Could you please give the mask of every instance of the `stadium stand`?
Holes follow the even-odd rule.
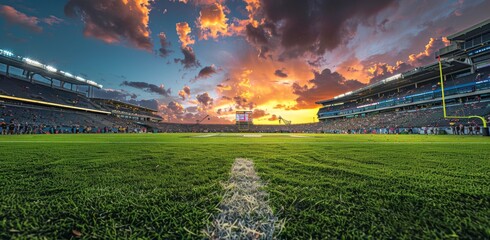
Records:
[[[161,122],[163,117],[157,115],[157,110],[147,108],[127,103],[111,99],[91,98],[91,100],[103,109],[110,111],[115,115],[120,118],[129,119],[138,121],[142,121]]]
[[[16,78],[0,75],[0,82],[2,83],[0,86],[0,94],[16,97],[42,101],[56,103],[66,105],[79,107],[93,109],[98,109],[87,97],[79,93],[74,92],[67,89],[62,89],[52,88],[43,83],[39,82],[32,82],[26,81],[20,78]]]
[[[439,74],[439,62],[420,67],[395,75],[357,90],[345,93],[330,99],[317,102],[322,105],[317,114],[320,121],[325,123],[324,130],[328,132],[343,133],[399,133],[403,132],[420,133],[427,133],[427,129],[436,129],[431,132],[454,133],[454,125],[461,125],[467,129],[480,129],[483,133],[482,122],[476,118],[471,120],[460,118],[444,119],[442,107],[442,95]],[[445,97],[447,105],[448,116],[488,116],[490,112],[489,102],[490,94],[490,19],[472,27],[448,37],[452,45],[441,49],[437,52],[435,57],[440,57],[442,69],[444,73]],[[470,130],[461,132],[467,133],[475,131]]]
[[[111,133],[148,132],[208,132],[212,133],[231,132],[241,132],[237,125],[194,124],[168,123],[163,121],[156,110],[110,99],[91,98],[91,88],[102,88],[96,83],[53,68],[35,61],[17,56],[5,50],[0,50],[0,62],[6,66],[6,71],[0,74],[0,134],[64,133]],[[482,123],[477,119],[445,119],[442,114],[441,93],[439,78],[439,64],[435,62],[382,80],[359,89],[317,103],[322,105],[318,112],[319,123],[283,125],[251,125],[248,131],[263,133],[293,132],[298,133],[348,133],[393,134],[411,133],[418,134],[472,134],[483,132]],[[468,116],[473,115],[484,116],[490,121],[490,20],[447,37],[452,44],[439,50],[435,55],[441,57],[445,81],[444,82],[448,115]],[[50,81],[50,84],[34,80],[33,75],[39,75]],[[23,72],[22,76],[13,75],[8,69],[17,68]],[[72,91],[73,85],[86,87],[87,92]],[[71,84],[71,89],[64,88],[65,83]],[[56,78],[60,86],[54,84]]]

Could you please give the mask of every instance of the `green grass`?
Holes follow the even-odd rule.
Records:
[[[202,231],[212,218],[223,192],[220,183],[227,181],[232,163],[237,156],[253,159],[259,175],[267,184],[266,190],[271,194],[270,204],[279,218],[286,220],[285,228],[277,238],[292,239],[349,238],[402,239],[424,238],[429,239],[443,238],[490,239],[490,138],[451,136],[353,135],[307,135],[303,138],[294,138],[287,134],[264,134],[259,138],[245,138],[235,134],[224,134],[203,138],[195,137],[208,134],[167,134],[115,135],[0,136],[0,238],[69,238],[81,233],[83,238],[163,238],[168,239],[203,238]]]

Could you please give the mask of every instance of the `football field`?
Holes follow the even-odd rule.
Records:
[[[412,239],[417,238],[432,239],[443,238],[490,239],[490,139],[478,136],[374,135],[269,134],[236,134],[204,133],[199,134],[140,134],[0,136],[0,238],[101,238],[202,239],[210,236],[208,231],[216,216],[222,212],[223,200],[228,190],[227,185],[235,159],[247,159],[252,162],[257,175],[263,184],[259,189],[268,194],[268,204],[275,217],[274,239],[331,239],[336,238]],[[250,238],[265,237],[260,232]],[[231,231],[239,231],[232,226]]]

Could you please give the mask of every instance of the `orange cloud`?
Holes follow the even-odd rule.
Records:
[[[179,40],[181,42],[182,48],[184,48],[195,43],[195,40],[190,36],[191,32],[191,29],[188,23],[186,22],[180,22],[176,24],[176,29]]]
[[[197,24],[201,31],[200,38],[205,39],[212,38],[216,39],[220,36],[229,36],[228,29],[228,18],[226,18],[225,11],[227,11],[226,7],[218,3],[214,3],[212,4],[203,6],[203,8],[201,9],[199,18],[197,20]]]
[[[220,93],[224,91],[228,91],[232,89],[231,86],[224,84],[219,84],[218,83],[217,88]]]
[[[223,69],[227,69],[226,76],[227,80],[216,86],[216,96],[213,107],[215,114],[220,109],[220,116],[232,120],[235,118],[234,111],[223,111],[223,109],[230,110],[247,109],[261,109],[272,114],[288,116],[294,115],[291,108],[285,109],[274,109],[275,105],[282,104],[292,106],[296,105],[295,99],[298,97],[293,93],[291,84],[284,84],[283,81],[291,83],[296,82],[305,83],[310,79],[314,77],[309,65],[300,59],[292,60],[281,62],[266,60],[257,60],[257,56],[251,51],[244,55],[236,58],[236,61],[230,61],[230,66],[223,66]],[[282,68],[288,69],[288,77],[279,82],[277,77],[275,71]],[[264,123],[272,123],[265,118],[261,118],[256,121],[264,121]],[[300,122],[301,115],[296,115],[295,121]],[[310,115],[307,120],[311,120]]]
[[[9,23],[17,24],[32,31],[36,32],[40,32],[44,29],[38,25],[40,20],[36,17],[32,16],[28,16],[25,14],[16,10],[16,9],[10,6],[4,5],[0,5],[0,15],[4,17]]]
[[[244,1],[246,4],[246,10],[248,11],[249,23],[250,23],[255,27],[259,26],[259,22],[255,19],[258,11],[260,8],[261,7],[260,0],[244,0]]]
[[[413,54],[409,55],[408,60],[409,63],[413,65],[422,65],[435,61],[434,59],[435,59],[434,53],[439,49],[450,44],[447,38],[430,38],[429,41],[425,47],[424,51],[420,52],[421,53]]]
[[[178,95],[183,99],[181,100],[185,100],[188,96],[189,97],[191,93],[191,90],[189,86],[184,86],[183,89],[178,92]]]
[[[248,19],[234,19],[232,24],[229,27],[228,31],[230,35],[246,36],[246,31],[247,25],[249,25],[255,28],[259,27],[260,22],[264,22],[265,20],[264,18],[257,20],[259,10],[261,6],[260,0],[243,0],[246,4],[246,9],[248,13]]]
[[[359,82],[367,83],[372,77],[369,73],[369,71],[358,58],[352,58],[345,61],[343,62],[337,66],[336,71],[346,78],[347,79],[355,79],[361,81]]]

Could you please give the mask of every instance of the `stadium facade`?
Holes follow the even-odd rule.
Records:
[[[440,56],[445,88],[444,92],[446,100],[448,112],[458,116],[467,116],[472,115],[485,116],[490,113],[489,103],[490,99],[490,19],[447,37],[451,44],[435,52],[434,63],[416,68],[387,78],[359,89],[336,96],[331,99],[317,102],[322,105],[317,114],[319,120],[323,122],[328,126],[340,122],[347,123],[357,121],[351,118],[357,119],[375,120],[380,123],[377,127],[389,128],[396,127],[411,128],[415,126],[447,127],[454,131],[454,125],[467,124],[480,128],[481,124],[475,121],[463,122],[459,119],[444,119],[441,103],[442,97],[440,81],[439,63],[435,60]],[[393,126],[382,118],[406,118],[406,121],[400,120]],[[353,123],[350,130],[360,128]],[[358,124],[363,120],[357,120]],[[417,117],[406,117],[413,115]]]

